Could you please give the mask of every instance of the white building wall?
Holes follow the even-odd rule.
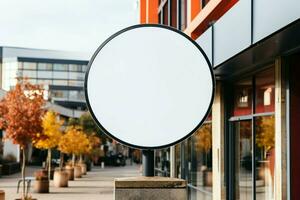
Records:
[[[18,163],[19,161],[20,163],[20,150],[19,145],[16,145],[11,142],[11,140],[6,140],[4,141],[3,152],[3,157],[8,156],[6,155],[11,154],[15,156]],[[3,136],[5,136],[5,131],[3,131]]]

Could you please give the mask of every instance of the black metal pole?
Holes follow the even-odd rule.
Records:
[[[147,176],[149,177],[154,176],[154,150],[142,150],[142,158],[143,172],[143,176]]]

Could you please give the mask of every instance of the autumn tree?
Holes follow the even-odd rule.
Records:
[[[66,128],[66,132],[61,139],[58,146],[58,149],[64,153],[68,154],[72,154],[72,161],[73,167],[75,164],[75,160],[76,156],[79,156],[90,151],[91,147],[90,142],[87,136],[83,131],[81,126],[69,126]]]
[[[98,137],[99,137],[102,144],[105,144],[107,139],[108,139],[107,137],[101,130],[97,125],[93,119],[90,113],[89,112],[85,112],[87,113],[82,114],[79,119],[78,123],[82,126],[84,132],[89,135],[92,134],[93,134]]]
[[[62,136],[62,132],[61,127],[62,129],[63,120],[60,120],[55,112],[51,111],[49,111],[43,116],[42,123],[43,131],[43,135],[47,137],[45,138],[39,138],[35,141],[34,142],[35,147],[40,149],[44,149],[48,150],[47,162],[48,170],[48,177],[50,180],[51,164],[51,149],[57,147]]]
[[[44,91],[41,85],[34,85],[30,84],[27,80],[18,81],[15,87],[5,95],[5,96],[0,102],[0,128],[6,131],[5,139],[10,139],[14,144],[18,144],[22,152],[22,176],[23,182],[22,199],[28,199],[28,192],[25,188],[25,164],[26,160],[25,153],[26,149],[30,143],[38,138],[43,138],[42,131],[42,117],[44,113],[43,107],[45,103],[43,96]]]

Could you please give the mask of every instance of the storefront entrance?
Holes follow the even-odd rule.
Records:
[[[246,78],[233,84],[233,106],[229,123],[229,131],[231,143],[229,147],[229,153],[228,157],[230,160],[231,166],[230,185],[230,195],[233,199],[244,200],[270,200],[274,199],[274,177],[275,155],[275,122],[274,113],[275,91],[275,83],[274,66],[268,69]]]

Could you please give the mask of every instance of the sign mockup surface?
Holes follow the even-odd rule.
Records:
[[[85,79],[85,94],[88,107],[94,119],[100,128],[108,135],[123,144],[142,149],[164,148],[181,141],[189,136],[199,128],[209,113],[213,102],[215,81],[211,65],[202,49],[191,38],[172,28],[160,25],[136,25],[122,30],[113,35],[102,44],[97,50],[90,61]]]

